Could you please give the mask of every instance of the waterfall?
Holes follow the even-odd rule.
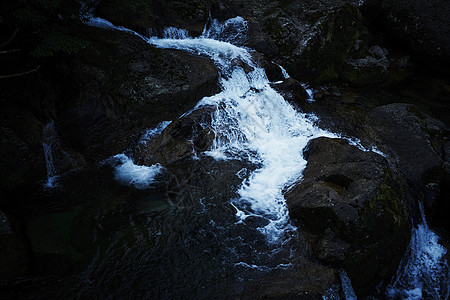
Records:
[[[336,136],[315,126],[312,119],[306,115],[297,111],[279,94],[271,87],[264,70],[253,61],[249,51],[228,42],[243,38],[247,23],[238,16],[220,25],[215,21],[210,22],[210,27],[204,30],[201,38],[161,39],[153,37],[147,41],[153,45],[162,48],[180,49],[212,58],[219,69],[222,90],[219,94],[201,99],[195,108],[207,105],[216,106],[211,126],[216,135],[212,148],[205,153],[218,160],[225,159],[243,159],[262,166],[243,181],[238,193],[241,197],[232,200],[238,220],[242,221],[251,216],[262,216],[270,223],[259,230],[266,235],[269,242],[279,242],[285,232],[294,229],[289,220],[288,213],[282,190],[300,177],[307,161],[302,157],[302,150],[310,140],[322,136]]]
[[[448,299],[450,295],[450,269],[444,256],[447,252],[445,248],[438,243],[438,237],[434,232],[430,230],[427,224],[422,203],[419,204],[422,222],[412,229],[411,240],[404,258],[391,285],[387,288],[386,295],[389,299],[424,299]]]
[[[47,176],[47,180],[44,185],[44,187],[49,188],[53,188],[57,186],[57,181],[58,177],[53,157],[53,152],[52,147],[54,146],[56,138],[56,130],[53,119],[43,127],[43,132],[44,142],[42,143],[43,147],[46,164]]]
[[[264,70],[253,61],[249,50],[230,44],[246,37],[247,22],[239,16],[220,24],[213,19],[203,31],[203,36],[196,38],[186,37],[186,30],[166,29],[166,38],[145,37],[122,27],[117,27],[105,20],[98,18],[91,19],[88,25],[128,32],[138,36],[154,46],[161,48],[178,49],[211,58],[219,68],[222,91],[218,94],[201,99],[195,109],[209,104],[216,107],[211,126],[216,135],[212,148],[205,153],[217,159],[243,159],[262,166],[252,173],[249,178],[244,180],[238,192],[241,197],[231,200],[235,208],[238,221],[242,221],[251,216],[261,216],[270,223],[259,230],[265,234],[269,242],[281,242],[284,234],[294,228],[290,223],[286,204],[282,192],[285,187],[299,179],[307,163],[302,154],[302,150],[310,140],[322,136],[337,137],[331,133],[314,126],[314,118],[297,111],[279,94],[271,87]]]
[[[200,99],[194,110],[207,105],[216,107],[212,117],[211,129],[216,133],[212,148],[204,153],[218,160],[245,160],[259,167],[243,180],[238,191],[238,197],[230,201],[236,211],[237,224],[252,216],[265,218],[268,224],[257,229],[265,235],[269,244],[280,244],[289,239],[288,235],[297,229],[291,224],[282,190],[301,178],[306,162],[302,155],[302,151],[310,140],[323,136],[339,137],[314,125],[314,117],[297,111],[279,94],[270,85],[264,70],[252,60],[251,51],[237,46],[246,36],[247,23],[239,16],[221,24],[211,19],[201,36],[196,38],[188,37],[185,30],[170,28],[165,31],[164,38],[152,37],[148,38],[124,27],[118,27],[105,20],[98,18],[91,19],[87,24],[103,28],[123,31],[137,36],[155,47],[182,50],[212,59],[219,69],[222,91],[218,94]],[[423,223],[413,230],[409,249],[393,283],[388,288],[386,294],[389,298],[403,297],[418,299],[425,295],[435,298],[448,297],[449,290],[448,267],[443,257],[445,249],[437,243],[437,236],[428,228],[424,218]],[[143,169],[133,164],[132,160],[123,154],[115,157],[120,160],[124,169],[117,169],[117,176],[139,187],[141,182],[136,180],[136,169],[142,175],[144,188],[153,179],[162,166],[143,167],[151,169]],[[356,299],[355,294],[345,272],[340,272],[342,289],[346,299]],[[372,151],[382,154],[376,148],[364,149],[356,139],[349,141],[365,151]],[[259,268],[259,267],[242,262],[237,265]],[[309,89],[308,93],[312,101],[313,92]],[[284,77],[290,76],[284,71]]]

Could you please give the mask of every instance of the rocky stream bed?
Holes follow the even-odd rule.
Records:
[[[42,58],[40,70],[23,76],[0,78],[0,154],[2,179],[0,183],[0,297],[7,299],[185,299],[386,299],[446,299],[450,292],[450,278],[446,250],[450,245],[450,84],[449,9],[445,1],[383,1],[238,0],[148,1],[101,0],[84,20],[71,26],[71,33],[88,44],[79,53]],[[14,58],[0,56],[2,65],[11,66],[21,54]]]

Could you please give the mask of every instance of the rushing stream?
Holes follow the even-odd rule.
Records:
[[[169,297],[182,294],[188,289],[198,297],[209,297],[226,292],[231,296],[250,291],[256,292],[264,282],[274,281],[292,274],[294,268],[309,268],[301,256],[307,256],[308,246],[300,240],[298,230],[291,224],[282,190],[301,177],[306,164],[301,152],[310,140],[321,136],[334,137],[338,136],[316,127],[314,116],[309,116],[296,110],[279,94],[272,88],[264,70],[253,61],[250,50],[237,46],[245,39],[247,24],[242,18],[237,17],[220,24],[212,19],[199,38],[190,38],[185,30],[166,28],[163,38],[153,37],[148,38],[99,18],[91,18],[89,25],[109,29],[124,31],[138,36],[150,44],[159,48],[178,49],[212,59],[219,69],[221,92],[213,96],[201,99],[193,111],[206,106],[215,106],[210,128],[216,134],[212,148],[204,153],[203,159],[213,159],[217,164],[240,161],[244,164],[238,174],[242,180],[233,197],[223,202],[205,197],[198,199],[198,209],[176,211],[172,219],[146,218],[148,227],[135,236],[135,240],[130,241],[120,234],[112,245],[103,253],[98,253],[90,268],[84,274],[85,278],[102,278],[103,284],[86,279],[79,296],[87,295],[93,289],[104,289],[106,294],[118,296],[128,295],[132,286],[141,286],[148,281],[149,294],[158,297]],[[409,250],[392,284],[386,292],[386,296],[392,298],[400,297],[418,299],[425,293],[434,299],[448,295],[448,268],[443,257],[445,249],[437,243],[437,236],[430,231],[424,219],[422,224],[414,229]],[[145,188],[155,183],[155,178],[165,167],[158,164],[150,167],[134,165],[132,157],[119,153],[114,159],[119,162],[116,168],[116,177],[119,181],[133,185],[138,188]],[[130,285],[117,287],[108,294],[106,286],[120,282],[104,266],[106,261],[118,259],[119,254],[114,251],[123,242],[123,256],[113,268],[122,270],[120,276],[126,275]],[[347,300],[355,297],[348,277],[341,271],[342,290]],[[148,132],[140,142],[148,142],[170,124],[166,122]],[[181,229],[183,218],[192,218],[193,229],[186,232]],[[181,254],[173,255],[171,248],[161,249],[165,243],[177,248]],[[145,242],[153,249],[139,250],[139,245]],[[247,171],[246,164],[256,166],[253,171]],[[255,282],[259,280],[263,283],[246,285],[244,281]],[[187,269],[186,262],[194,264]],[[335,300],[336,295],[327,297]],[[144,295],[135,290],[136,295]]]

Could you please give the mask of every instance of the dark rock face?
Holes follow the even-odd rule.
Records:
[[[448,17],[450,14],[450,8],[447,1],[439,0],[423,1],[415,0],[411,1],[403,0],[385,1],[381,1],[382,13],[382,21],[388,31],[407,45],[412,51],[423,59],[428,66],[441,71],[448,72],[450,65],[450,21]]]
[[[391,161],[408,181],[410,186],[409,198],[422,200],[428,210],[433,210],[441,205],[449,207],[443,183],[448,176],[448,172],[445,163],[448,157],[446,148],[449,138],[449,132],[445,124],[424,114],[415,106],[407,104],[391,104],[376,108],[368,113],[366,117],[367,130],[372,138],[379,146],[382,151],[387,154]],[[413,199],[410,203],[416,203]]]
[[[317,33],[307,41],[304,52],[296,59],[296,69],[292,71],[294,76],[306,76],[316,78],[318,83],[337,80],[348,56],[356,40],[360,39],[364,32],[361,15],[356,7],[351,5],[345,5],[333,13],[328,15],[325,20],[318,25]]]
[[[411,226],[404,193],[398,180],[383,157],[371,152],[365,152],[349,145],[347,141],[338,139],[319,138],[309,143],[306,155],[308,162],[302,181],[291,188],[285,195],[291,217],[299,222],[300,227],[312,234],[313,252],[321,261],[345,268],[358,294],[365,295],[383,279],[388,279],[393,275],[409,241]]]
[[[240,15],[248,21],[248,30],[246,39],[238,43],[249,47],[286,66],[290,74],[298,79],[305,80],[319,84],[337,80],[360,86],[382,81],[387,77],[386,57],[380,58],[368,51],[370,44],[369,34],[363,23],[361,14],[353,1],[338,0],[325,3],[314,1],[261,1],[257,2],[236,0],[224,3],[215,1],[197,1],[182,5],[176,1],[163,2],[149,1],[144,4],[133,0],[127,6],[117,0],[110,0],[101,2],[96,13],[114,22],[143,32],[150,27],[158,29],[151,34],[157,34],[165,27],[174,26],[187,29],[194,36],[200,34],[200,24],[207,24],[207,17],[204,11],[211,11],[211,17],[221,20]],[[134,6],[147,6],[136,14]],[[186,12],[173,15],[181,7]],[[124,13],[118,13],[117,7],[124,7]],[[197,17],[192,13],[187,13],[192,10],[198,11]]]
[[[214,94],[219,90],[217,69],[211,61],[197,57],[181,51],[156,49],[135,36],[124,33],[90,28],[84,28],[84,35],[91,38],[93,46],[74,60],[74,84],[68,81],[68,96],[71,101],[62,101],[59,110],[63,132],[62,139],[88,157],[96,159],[102,159],[122,151],[128,145],[135,131],[141,128],[153,126],[164,120],[169,120],[180,115],[191,108],[204,96]]]
[[[442,162],[440,157],[433,148],[430,134],[441,132],[445,130],[445,125],[441,122],[425,115],[412,105],[404,104],[390,104],[375,109],[369,112],[366,117],[366,122],[375,141],[383,146],[382,150],[394,158],[402,174],[415,185],[420,185],[421,181],[425,174],[431,170],[440,166]],[[440,153],[443,149],[437,149]]]

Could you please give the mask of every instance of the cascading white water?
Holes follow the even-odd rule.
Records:
[[[450,271],[444,256],[447,252],[445,248],[438,243],[438,236],[432,231],[428,227],[425,217],[423,206],[419,203],[421,213],[422,221],[417,227],[412,229],[411,240],[406,254],[399,268],[392,284],[387,288],[386,295],[389,299],[448,299],[450,295]]]
[[[246,22],[241,18],[237,17],[226,22],[219,27],[216,22],[211,22],[211,27],[204,30],[204,36],[199,38],[177,39],[168,39],[150,38],[149,42],[157,47],[181,49],[212,58],[220,70],[222,91],[218,94],[201,100],[196,108],[206,105],[213,105],[217,108],[213,116],[212,127],[216,135],[212,148],[207,154],[217,159],[245,159],[262,166],[252,173],[242,184],[238,192],[240,197],[232,201],[240,221],[252,215],[262,216],[269,221],[268,225],[260,229],[267,237],[270,242],[278,242],[286,229],[291,228],[282,189],[300,177],[306,164],[302,156],[302,150],[311,139],[321,136],[335,136],[319,128],[304,114],[298,112],[280,95],[270,85],[264,70],[255,64],[247,50],[224,41],[229,39],[228,31],[233,33],[231,40],[235,40],[244,33],[238,29],[246,30]],[[244,66],[250,70],[246,73]]]
[[[219,68],[222,90],[219,94],[201,99],[195,109],[211,104],[217,108],[213,116],[211,125],[216,135],[212,148],[205,153],[218,160],[237,159],[246,160],[260,166],[242,184],[238,192],[239,198],[231,200],[240,222],[251,216],[265,217],[269,224],[259,230],[266,235],[268,241],[274,243],[283,241],[283,234],[293,228],[290,223],[282,190],[294,181],[300,178],[306,163],[302,156],[302,150],[310,140],[320,136],[339,137],[315,126],[312,118],[297,111],[270,86],[264,70],[254,63],[249,52],[245,49],[234,45],[229,42],[240,42],[245,38],[246,23],[242,18],[236,17],[222,24],[210,19],[210,25],[199,38],[189,38],[184,30],[171,28],[165,32],[165,38],[145,37],[124,27],[117,27],[105,20],[94,18],[90,20],[89,25],[105,28],[124,31],[137,36],[157,47],[163,48],[180,49],[211,58]],[[448,295],[448,280],[441,278],[448,275],[448,269],[443,258],[445,249],[437,243],[437,236],[429,230],[425,221],[414,230],[409,253],[398,273],[396,279],[387,292],[388,297],[406,297],[417,299],[425,293],[429,295]],[[133,168],[142,169],[125,156],[119,156],[123,166],[133,166],[123,179],[132,182],[137,178]],[[346,291],[346,297],[351,300],[354,296],[349,278],[341,273],[342,288]],[[364,151],[372,151],[382,154],[376,148],[366,149],[356,140],[349,141]],[[445,292],[440,286],[443,282],[447,285]]]
[[[247,24],[240,16],[220,24],[214,20],[210,20],[210,26],[204,29],[202,37],[196,38],[185,38],[185,30],[177,32],[172,27],[169,31],[168,38],[145,37],[133,32],[149,43],[160,48],[180,49],[211,58],[219,68],[222,90],[219,94],[201,99],[195,108],[210,104],[217,108],[213,116],[212,127],[216,135],[212,148],[207,154],[217,159],[244,159],[262,166],[245,179],[239,190],[240,197],[232,201],[237,211],[237,216],[241,221],[252,215],[262,216],[269,221],[268,225],[260,229],[270,242],[278,242],[287,229],[293,228],[290,224],[286,205],[282,192],[283,188],[299,178],[307,163],[302,156],[302,150],[310,140],[320,136],[336,136],[315,126],[311,118],[297,111],[279,94],[271,87],[264,70],[253,61],[250,52],[229,42],[244,39]],[[121,27],[116,27],[107,21],[96,18],[90,21],[89,25],[129,32],[131,30]]]
[[[56,131],[53,119],[44,126],[43,133],[44,138],[44,142],[42,143],[43,147],[46,164],[47,176],[47,180],[44,185],[45,188],[54,188],[57,184],[57,177],[58,179],[56,168],[54,163],[52,145],[53,147],[56,137]]]

